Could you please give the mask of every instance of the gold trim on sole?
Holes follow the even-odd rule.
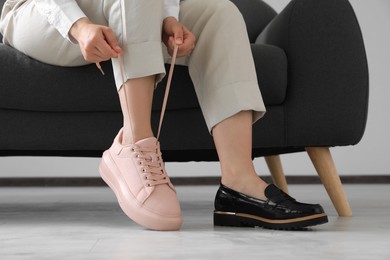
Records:
[[[268,223],[277,224],[282,224],[299,222],[314,219],[324,217],[328,216],[327,215],[326,213],[322,213],[298,218],[282,220],[273,220],[256,216],[254,215],[243,213],[226,212],[220,211],[216,211],[213,213],[223,215],[231,215],[235,216],[248,218],[257,220]]]

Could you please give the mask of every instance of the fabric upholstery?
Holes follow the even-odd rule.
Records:
[[[247,27],[248,35],[251,43],[254,43],[256,39],[266,26],[277,14],[275,10],[271,8],[268,4],[260,0],[231,0],[240,10],[246,23]]]
[[[297,145],[304,142],[314,145],[325,145],[330,142],[341,144],[356,144],[364,134],[368,105],[368,70],[365,49],[360,29],[354,12],[348,0],[300,0],[291,2],[267,27],[259,36],[256,42],[262,44],[268,44],[280,47],[285,51],[288,58],[288,69],[289,81],[285,106],[287,142],[291,145]],[[316,111],[316,113],[308,113],[308,111]],[[320,135],[314,133],[320,131]]]
[[[3,71],[0,75],[0,108],[11,109],[18,109],[34,111],[120,111],[119,101],[114,83],[110,61],[101,64],[106,73],[103,77],[94,65],[71,68],[64,68],[48,65],[32,59],[10,47],[0,44],[0,66]],[[266,105],[280,104],[284,100],[287,83],[287,62],[283,51],[277,47],[271,46],[252,45],[260,87]],[[177,66],[173,82],[171,97],[167,109],[181,109],[198,108],[199,106],[192,83],[189,77],[187,67]],[[160,110],[160,104],[155,102],[153,106],[153,110]],[[156,95],[163,95],[163,91],[157,89]],[[167,81],[163,81],[159,86],[164,88]]]

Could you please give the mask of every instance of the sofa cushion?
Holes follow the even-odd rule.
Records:
[[[106,75],[102,76],[94,65],[90,65],[78,67],[61,67],[44,64],[31,58],[4,44],[0,44],[0,108],[9,109],[37,111],[75,111],[120,111],[119,101],[113,79],[111,62],[101,63]],[[264,45],[252,45],[260,87],[266,105],[276,105],[282,103],[285,97],[286,87],[287,62],[283,51],[277,47]],[[197,108],[199,105],[189,76],[187,67],[177,66],[174,77],[167,109],[180,109]],[[155,95],[154,110],[159,110],[166,82],[164,80],[157,89]]]

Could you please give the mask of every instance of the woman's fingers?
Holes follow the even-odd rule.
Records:
[[[82,27],[79,35],[82,35],[78,40],[80,48],[85,60],[95,63],[104,61],[108,60],[112,58],[116,58],[122,51],[117,42],[116,37],[113,31],[109,27],[93,24],[87,24]]]
[[[101,61],[110,59],[111,58],[117,58],[119,53],[121,53],[121,48],[119,47],[114,33],[110,28],[106,27],[101,27],[101,33],[100,37],[97,37],[96,42],[92,43],[94,44],[97,51],[95,55],[102,59]]]
[[[110,48],[112,57],[115,57],[122,52],[122,50],[119,45],[114,32],[108,27],[104,27],[103,30],[104,37],[107,44]]]
[[[103,41],[96,42],[95,48],[96,50],[95,55],[105,60],[107,60],[111,58],[117,58],[118,54],[117,52],[113,50],[109,44],[103,40]]]
[[[195,37],[189,30],[184,27],[183,28],[183,42],[180,46],[179,44],[178,55],[178,57],[182,57],[185,56],[190,55],[193,50],[195,47]]]
[[[195,46],[195,38],[193,34],[182,24],[172,17],[169,17],[164,20],[163,27],[163,40],[168,49],[168,53],[172,56],[175,45],[179,45],[178,53],[178,57],[182,57],[191,54],[191,53]]]
[[[180,57],[189,56],[195,47],[195,38],[193,34],[191,33],[189,34],[184,34],[183,39],[184,37],[182,44],[178,44],[179,46],[178,52],[177,56]],[[172,56],[174,48],[176,44],[176,40],[175,40],[174,36],[170,36],[168,41],[167,44],[168,53]]]

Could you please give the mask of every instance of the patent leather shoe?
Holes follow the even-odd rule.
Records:
[[[219,226],[257,227],[255,226],[272,229],[298,229],[321,224],[328,222],[328,218],[322,207],[318,204],[310,204],[297,202],[296,200],[272,184],[268,185],[264,191],[267,200],[261,200],[233,190],[221,184],[215,198],[214,225]]]

